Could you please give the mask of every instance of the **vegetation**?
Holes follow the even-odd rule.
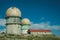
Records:
[[[31,35],[27,36],[21,35],[15,35],[7,34],[9,35],[0,36],[0,40],[60,40],[60,38],[59,38],[55,36],[49,36],[51,35],[47,36],[35,36]]]

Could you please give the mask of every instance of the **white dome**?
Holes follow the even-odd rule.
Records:
[[[28,18],[24,18],[22,21],[22,24],[30,24],[30,20]]]
[[[21,12],[18,8],[14,7],[11,7],[7,10],[6,15],[7,16],[16,16],[21,17]]]

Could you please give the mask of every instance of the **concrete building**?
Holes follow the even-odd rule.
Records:
[[[45,35],[51,35],[52,34],[50,30],[40,30],[34,29],[30,29],[31,34],[35,36],[38,35],[38,36]]]
[[[38,30],[30,29],[30,20],[27,18],[21,19],[21,12],[18,8],[14,7],[11,7],[7,10],[6,15],[6,33],[9,34],[14,34],[18,35],[25,34],[29,34],[29,32],[33,35],[48,35],[52,34],[50,30]]]
[[[9,34],[13,34],[20,35],[21,33],[21,12],[18,8],[14,7],[11,7],[7,10],[6,15],[6,33]]]
[[[30,29],[30,20],[28,18],[24,18],[23,20],[22,18],[22,34],[28,34],[28,30]]]

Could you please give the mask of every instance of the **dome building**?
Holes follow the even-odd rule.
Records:
[[[28,30],[30,29],[30,20],[28,18],[24,18],[23,20],[22,18],[22,34],[28,34]]]
[[[21,12],[18,8],[14,7],[11,7],[7,10],[6,15],[6,33],[9,34],[15,34],[20,35],[21,33]]]
[[[7,16],[16,16],[21,17],[21,12],[18,8],[14,7],[11,7],[7,10],[6,15]]]
[[[24,34],[22,35],[26,34],[39,35],[51,35],[52,34],[50,30],[40,30],[30,29],[30,24],[31,24],[29,19],[27,18],[21,19],[21,12],[18,8],[14,7],[11,7],[7,10],[6,15],[6,33],[8,34],[12,34],[19,35]]]

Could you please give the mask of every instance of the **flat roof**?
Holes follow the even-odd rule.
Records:
[[[30,29],[30,32],[52,32],[49,30],[40,30]]]

